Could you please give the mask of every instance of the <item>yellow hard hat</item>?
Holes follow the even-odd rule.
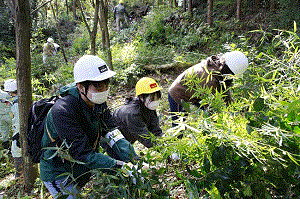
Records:
[[[135,88],[136,92],[136,96],[138,96],[142,94],[148,94],[153,93],[157,91],[162,90],[162,89],[154,79],[148,77],[144,77],[138,81]]]
[[[119,2],[119,4],[123,4],[124,2],[125,1],[121,0]]]

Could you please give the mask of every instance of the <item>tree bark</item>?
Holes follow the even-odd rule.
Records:
[[[237,0],[237,5],[236,12],[236,16],[237,20],[240,20],[241,10],[241,1],[243,0]]]
[[[66,54],[64,48],[62,44],[63,44],[62,39],[60,32],[60,29],[58,23],[57,17],[57,13],[55,13],[55,11],[52,5],[51,6],[51,7],[54,19],[55,19],[55,24],[57,32],[59,39],[60,43],[59,41],[59,44],[61,48],[64,59],[67,64],[68,62],[68,58],[67,60]],[[57,8],[55,9],[58,10]],[[57,3],[56,6],[57,7]]]
[[[93,23],[93,27],[92,31],[87,21],[83,11],[82,5],[80,0],[79,1],[80,6],[80,10],[83,20],[83,21],[89,34],[89,35],[91,42],[91,54],[95,55],[96,53],[96,45],[97,29],[99,18],[100,1],[98,0],[96,0],[95,8],[94,12],[95,12]]]
[[[188,0],[188,15],[191,16],[192,16],[192,0]]]
[[[29,161],[28,149],[27,136],[26,132],[28,127],[28,116],[31,104],[32,104],[31,76],[31,70],[30,47],[30,41],[31,35],[30,31],[31,27],[30,8],[29,0],[14,0],[15,20],[16,42],[16,68],[18,89],[19,105],[20,136],[22,145],[22,152],[24,160],[24,185],[25,191],[29,193],[32,189],[36,178],[38,174],[37,168]]]
[[[77,19],[76,8],[76,4],[77,0],[72,0],[72,8],[73,16],[73,20],[76,20]]]
[[[105,46],[107,58],[107,63],[109,67],[113,70],[112,59],[110,48],[110,46],[109,33],[107,24],[108,16],[108,4],[107,0],[100,0],[100,22],[102,34],[105,36],[105,42],[106,42],[104,46]]]
[[[208,6],[207,19],[207,23],[210,25],[212,25],[212,18],[213,4],[213,0],[208,0]]]
[[[183,0],[183,11],[185,12],[186,11],[186,7],[187,3],[185,2],[188,0]]]
[[[69,9],[68,0],[65,0],[66,12],[68,18],[69,16]]]
[[[93,26],[93,30],[92,28],[90,39],[91,37],[91,54],[94,55],[96,54],[96,41],[98,25],[99,17],[99,10],[100,4],[99,0],[96,0],[95,5],[94,19]]]

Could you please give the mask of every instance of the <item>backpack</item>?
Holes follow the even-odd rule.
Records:
[[[28,121],[27,139],[28,145],[28,151],[30,159],[33,163],[38,163],[40,162],[40,158],[42,154],[42,139],[44,132],[44,126],[47,114],[51,108],[59,98],[58,96],[51,96],[53,97],[43,99],[38,101],[34,102],[30,109]]]

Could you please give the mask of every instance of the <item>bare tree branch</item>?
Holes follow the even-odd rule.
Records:
[[[81,6],[79,6],[82,17],[85,24],[88,32],[90,36],[92,33],[87,21],[83,11],[82,6],[81,0],[78,0],[80,5]]]
[[[54,0],[50,0],[46,2],[41,5],[33,11],[32,10],[31,15],[33,14],[43,7],[49,3],[53,1]]]

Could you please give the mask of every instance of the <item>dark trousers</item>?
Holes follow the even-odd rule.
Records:
[[[177,114],[175,114],[181,112],[185,112],[185,111],[181,105],[177,104],[173,98],[171,97],[169,93],[168,94],[168,98],[170,109],[172,121],[174,121],[178,119],[179,118]],[[178,126],[177,125],[177,124],[173,122],[172,123],[172,127]]]

